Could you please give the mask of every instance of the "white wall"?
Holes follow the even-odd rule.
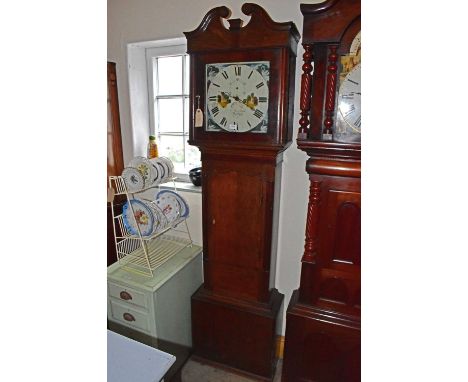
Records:
[[[125,164],[134,156],[142,153],[146,144],[149,128],[132,129],[130,109],[128,75],[127,44],[138,42],[184,37],[183,32],[195,29],[209,10],[217,6],[225,5],[232,10],[231,18],[241,18],[247,22],[249,18],[241,13],[241,6],[245,1],[221,0],[199,0],[195,2],[184,0],[108,0],[108,61],[116,62],[124,157]],[[286,296],[277,332],[284,335],[285,329],[285,313],[293,290],[299,288],[300,260],[303,252],[306,212],[308,196],[308,181],[305,169],[306,154],[297,149],[295,142],[285,151],[284,156],[279,219],[277,273],[275,287]],[[302,35],[302,16],[299,5],[303,0],[258,0],[254,1],[263,7],[275,21],[282,22],[293,21]],[[294,140],[298,134],[300,82],[303,48],[299,45],[296,67],[296,87],[294,111]],[[191,216],[190,225],[194,227],[197,239],[201,233],[201,201],[191,194],[190,198]],[[318,0],[308,1],[308,3],[321,2]]]

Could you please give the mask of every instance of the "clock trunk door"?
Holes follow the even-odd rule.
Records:
[[[264,280],[268,280],[268,271],[264,271],[263,253],[270,250],[265,230],[272,227],[267,221],[268,209],[265,208],[265,200],[272,185],[257,174],[250,174],[235,168],[230,169],[216,169],[205,175],[211,180],[206,182],[205,198],[207,215],[206,222],[206,256],[208,260],[205,264],[207,281],[214,292],[222,292],[226,294],[240,296],[247,299],[254,299],[261,298],[263,289],[268,290]]]

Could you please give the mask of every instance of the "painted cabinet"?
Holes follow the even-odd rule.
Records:
[[[190,298],[203,282],[202,259],[202,247],[193,245],[182,250],[165,263],[156,269],[153,278],[122,270],[117,262],[108,267],[107,283],[108,291],[107,302],[108,320],[149,335],[152,337],[188,347],[192,346],[191,325],[191,309]]]

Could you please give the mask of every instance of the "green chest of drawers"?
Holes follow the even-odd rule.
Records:
[[[202,259],[202,248],[195,245],[183,249],[162,265],[155,270],[153,278],[122,270],[117,262],[108,267],[107,280],[108,291],[107,304],[108,320],[143,333],[155,338],[190,347],[192,343],[191,330],[191,307],[190,298],[203,282]]]

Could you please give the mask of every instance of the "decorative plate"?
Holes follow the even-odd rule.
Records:
[[[167,169],[166,177],[171,178],[173,177],[173,174],[174,166],[172,162],[169,158],[165,157],[160,157],[159,159],[166,165]]]
[[[159,171],[162,175],[161,176],[161,182],[164,182],[167,177],[167,169],[161,161],[158,161],[157,166],[158,164]]]
[[[125,228],[133,235],[138,235],[138,226],[142,236],[150,236],[153,232],[153,227],[155,219],[151,208],[144,201],[136,199],[131,200],[126,202],[123,208],[122,216]],[[134,216],[132,216],[132,207],[133,211]]]
[[[179,218],[180,214],[180,205],[178,200],[173,193],[165,193],[158,196],[155,202],[156,204],[161,210],[167,219],[169,224],[173,223],[173,222]]]
[[[149,159],[156,175],[156,176],[153,182],[153,186],[157,185],[157,184],[161,183],[162,175],[161,170],[158,164],[158,158],[152,158],[150,159]]]
[[[133,167],[139,170],[145,180],[145,187],[150,187],[158,176],[155,169],[150,160],[144,157],[137,156],[132,159],[129,163],[128,167]]]
[[[151,201],[147,204],[151,207],[155,220],[153,228],[153,234],[160,232],[165,229],[168,225],[168,221],[166,217],[162,211],[158,206],[155,201]]]
[[[122,177],[124,180],[128,191],[133,192],[139,191],[145,188],[145,180],[140,172],[136,168],[130,167],[126,167],[122,172]]]
[[[174,196],[177,200],[179,204],[180,208],[180,217],[188,217],[189,213],[189,208],[188,204],[184,198],[179,194],[171,190],[162,190],[157,193],[156,198],[157,199],[161,196],[165,194],[170,194]]]

